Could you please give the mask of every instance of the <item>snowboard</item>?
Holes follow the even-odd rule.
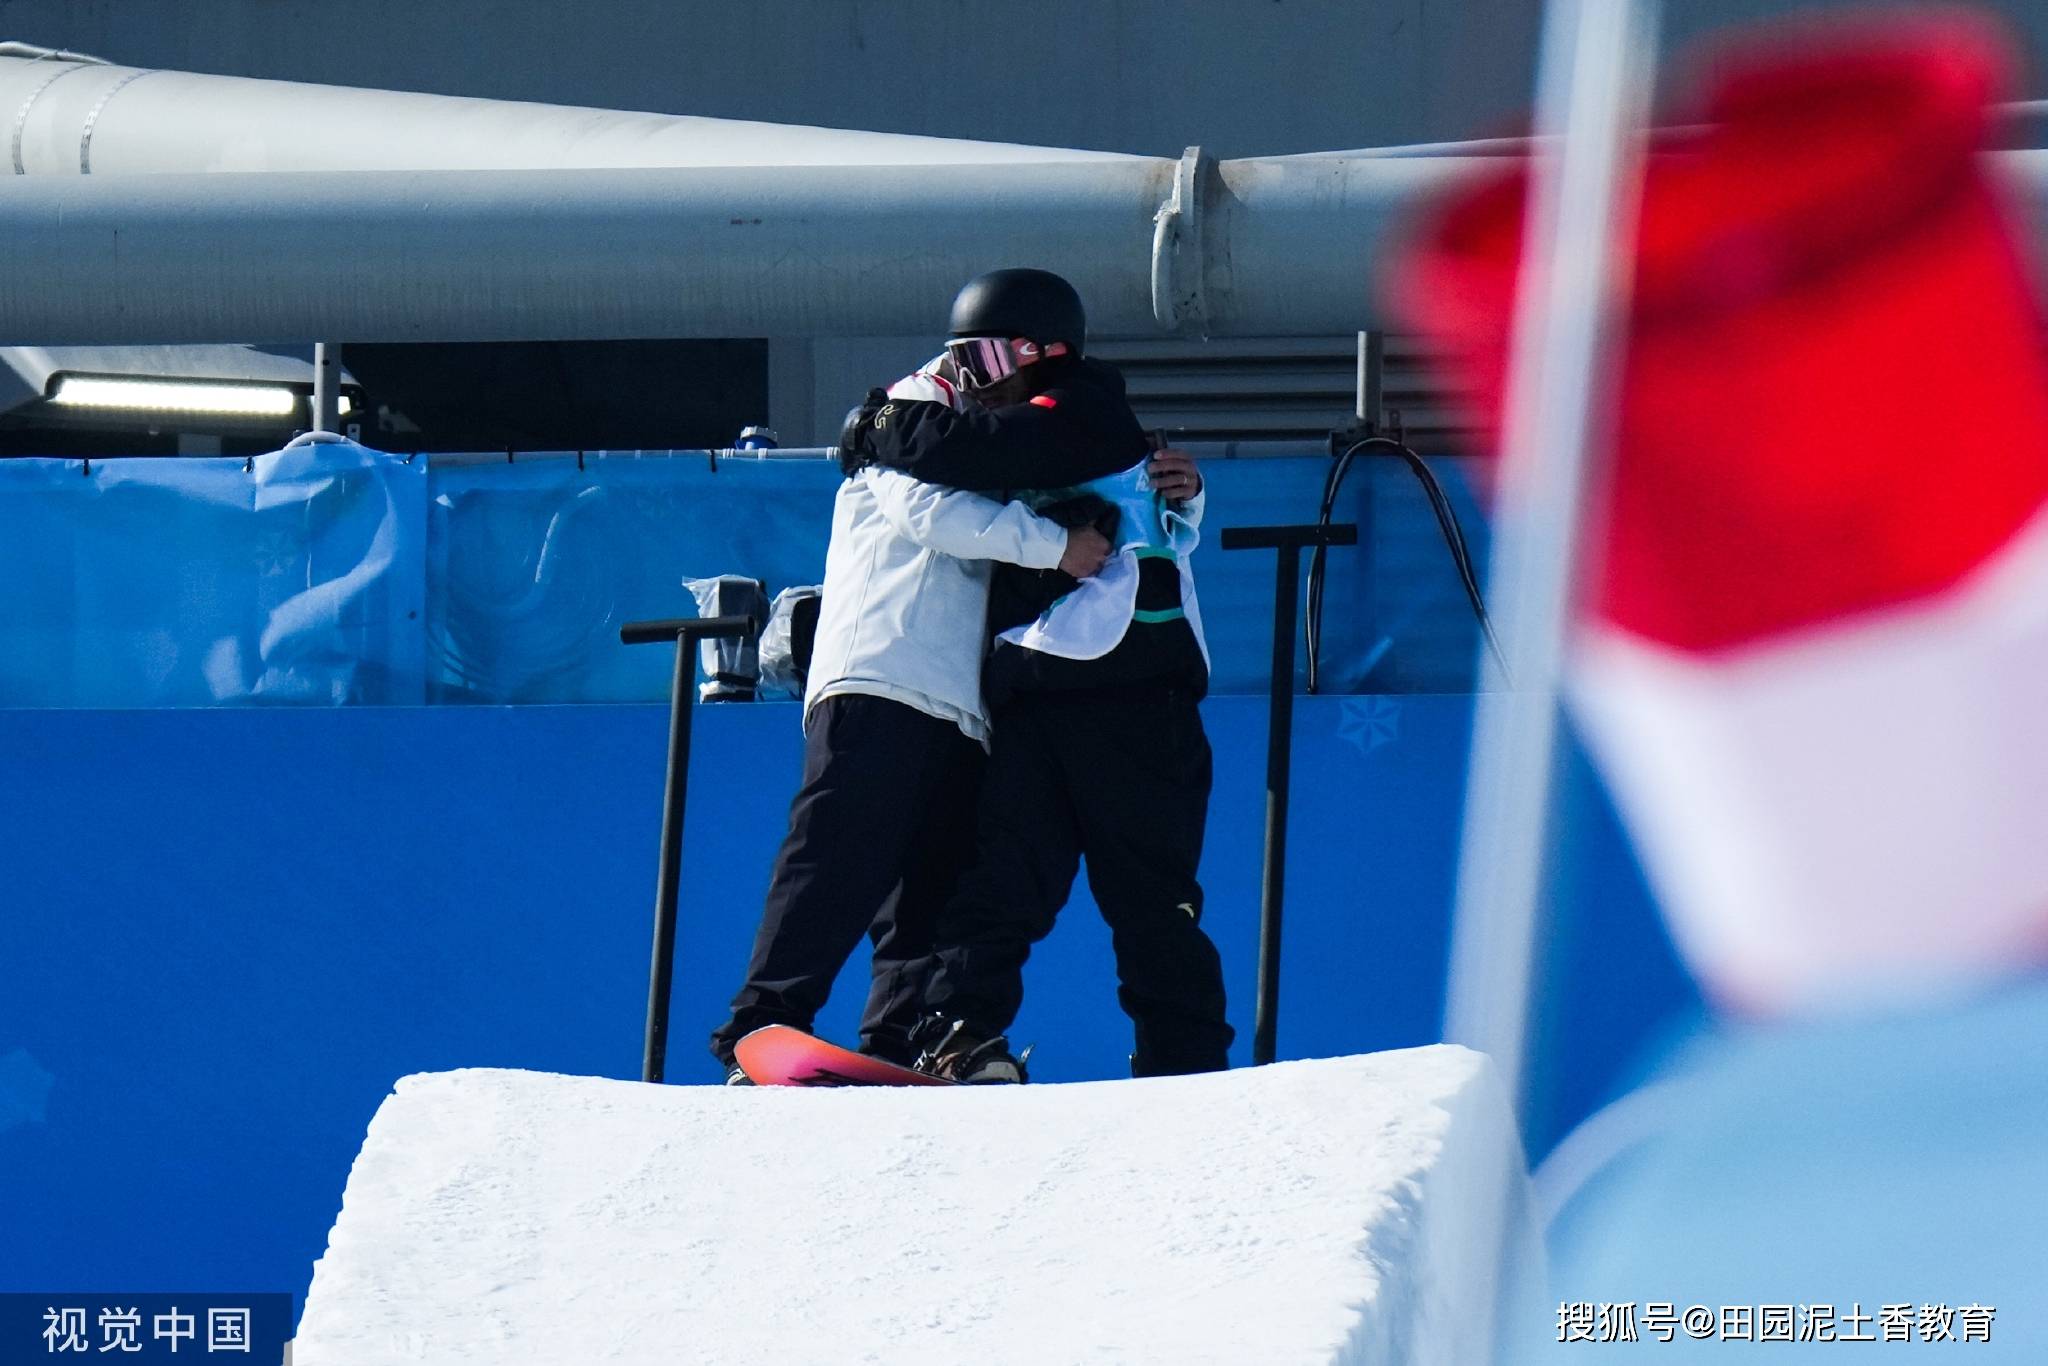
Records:
[[[818,1087],[897,1086],[949,1086],[958,1084],[841,1047],[786,1025],[769,1025],[748,1033],[735,1045],[735,1059],[748,1077],[758,1085]]]

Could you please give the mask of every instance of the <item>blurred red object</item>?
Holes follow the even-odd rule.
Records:
[[[1722,54],[1696,120],[1710,126],[1680,151],[1657,153],[1646,167],[1604,524],[1590,540],[1589,608],[1609,626],[1683,651],[1717,651],[1948,588],[2015,534],[2048,497],[2048,345],[2012,215],[1976,155],[2008,70],[1995,31],[1962,15],[1834,22],[1797,40],[1778,29]],[[1395,273],[1395,306],[1413,329],[1449,347],[1497,432],[1523,230],[1526,166],[1461,191],[1431,217]]]

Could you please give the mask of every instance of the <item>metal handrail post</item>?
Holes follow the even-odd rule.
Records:
[[[696,670],[696,647],[700,641],[754,635],[761,628],[751,615],[722,617],[650,620],[625,623],[620,630],[621,642],[628,645],[671,641],[677,649],[673,678],[647,1011],[644,1037],[642,1081],[663,1082],[673,966],[674,946]]]
[[[1310,525],[1227,528],[1221,532],[1223,550],[1277,549],[1274,639],[1270,699],[1258,982],[1253,1040],[1253,1065],[1269,1064],[1276,1058],[1288,803],[1291,774],[1291,742],[1296,610],[1301,551],[1304,547],[1356,545],[1356,524],[1316,524]]]

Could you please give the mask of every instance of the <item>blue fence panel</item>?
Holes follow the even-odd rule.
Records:
[[[730,572],[761,580],[769,591],[821,581],[838,468],[827,460],[698,458],[672,452],[664,458],[521,456],[516,461],[436,465],[431,476],[428,642],[431,699],[497,703],[659,700],[667,694],[671,664],[659,651],[627,650],[617,642],[617,625],[631,619],[695,614],[682,579]],[[1219,693],[1262,693],[1270,670],[1274,563],[1271,553],[1221,553],[1216,533],[1221,526],[1313,521],[1328,461],[1326,456],[1207,461],[1209,524],[1194,560]],[[1325,690],[1355,692],[1391,675],[1390,641],[1377,625],[1371,531],[1377,470],[1349,480],[1336,517],[1366,523],[1367,547],[1332,553],[1326,599]],[[1470,649],[1460,640],[1457,666],[1464,666]]]
[[[502,1065],[632,1078],[638,1074],[661,805],[667,708],[646,706],[0,712],[0,899],[0,1129],[0,1289],[304,1290],[370,1115],[395,1079],[413,1070]],[[1439,1038],[1470,697],[1304,698],[1297,713],[1280,1056],[1307,1057],[1420,1044]],[[1695,1000],[1668,954],[1617,826],[1575,779],[1554,880],[1528,1135],[1533,1157],[1603,1097],[1661,1019]],[[669,1076],[678,1083],[721,1080],[702,1043],[739,983],[803,758],[794,704],[705,707],[698,721],[684,845]],[[1203,704],[1217,765],[1202,866],[1206,924],[1225,961],[1239,1063],[1248,1057],[1256,973],[1267,713],[1263,698],[1221,698]],[[1117,1005],[1110,938],[1084,883],[1027,966],[1028,995],[1012,1037],[1039,1044],[1033,1071],[1049,1082],[1124,1076],[1132,1033]],[[827,1036],[851,1038],[865,987],[859,954],[819,1022]]]
[[[422,700],[426,472],[422,465],[344,443],[322,443],[245,459],[0,460],[0,582],[0,705],[136,707],[258,703],[408,703]]]
[[[644,701],[666,698],[674,665],[671,651],[621,646],[616,629],[626,620],[697,615],[683,580],[732,572],[763,580],[770,588],[821,583],[838,469],[825,461],[690,458],[684,455],[580,460],[572,455],[521,458],[509,463],[435,465],[430,477],[428,640],[430,700],[498,703]]]
[[[708,452],[523,456],[515,461],[403,460],[344,443],[318,443],[253,459],[0,460],[0,570],[16,588],[0,606],[0,706],[167,706],[241,703],[584,702],[661,700],[671,671],[662,651],[624,649],[616,637],[621,621],[695,613],[683,580],[730,572],[759,579],[773,591],[821,581],[838,468],[824,459],[712,459]],[[1458,691],[1469,685],[1474,643],[1471,619],[1423,501],[1399,466],[1378,460],[1353,472],[1334,515],[1361,524],[1361,546],[1331,552],[1324,614],[1323,689],[1332,693]],[[1217,532],[1225,526],[1313,521],[1328,456],[1207,460],[1209,522],[1194,561],[1219,694],[1264,692],[1271,662],[1273,555],[1221,552]],[[1453,472],[1451,490],[1472,511]]]

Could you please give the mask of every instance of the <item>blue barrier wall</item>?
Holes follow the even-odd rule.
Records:
[[[416,1070],[485,1065],[637,1076],[665,723],[659,706],[0,711],[0,1289],[304,1290],[369,1115],[397,1077]],[[1301,699],[1280,1050],[1297,1057],[1420,1044],[1437,1039],[1469,698],[1418,696]],[[1611,819],[1578,774],[1551,979],[1531,1136],[1537,1151],[1613,1084],[1652,1023],[1684,998]],[[736,982],[798,767],[800,743],[792,704],[711,707],[700,712],[688,826],[671,1075],[681,1082],[715,1079],[698,1043]],[[1266,722],[1261,698],[1216,698],[1204,708],[1218,759],[1203,878],[1241,1035],[1250,1035]],[[1083,889],[1033,963],[1019,1037],[1039,1042],[1034,1071],[1052,1081],[1121,1075],[1129,1034],[1115,1007],[1107,938]],[[822,1028],[847,1035],[858,991],[844,991]]]
[[[218,704],[649,701],[666,696],[670,669],[659,653],[621,648],[616,627],[625,620],[693,614],[682,580],[730,572],[762,579],[771,590],[821,581],[837,467],[821,459],[717,459],[704,452],[526,456],[514,461],[429,463],[337,444],[299,447],[251,459],[2,460],[0,474],[0,706],[185,706]],[[1325,690],[1454,691],[1468,684],[1475,645],[1471,615],[1422,498],[1392,461],[1364,461],[1346,482],[1336,516],[1362,524],[1361,547],[1332,553],[1325,610]],[[1216,528],[1313,520],[1328,457],[1307,456],[1207,461],[1210,527],[1195,560],[1219,693],[1263,691],[1270,663],[1273,555],[1221,553]],[[1483,531],[1450,462],[1441,463],[1483,555]]]
[[[690,611],[680,579],[731,569],[781,585],[818,579],[836,471],[820,462],[569,456],[433,468],[353,447],[322,446],[244,460],[0,461],[0,708],[0,733],[0,1289],[304,1290],[365,1124],[394,1079],[411,1071],[483,1065],[636,1076],[666,713],[661,705],[420,707],[423,702],[626,701],[666,696],[668,652],[617,645],[618,621]],[[1394,462],[1358,466],[1337,516],[1361,523],[1362,547],[1331,556],[1325,689],[1298,703],[1282,1055],[1313,1057],[1437,1040],[1469,717],[1471,668],[1473,624],[1421,498]],[[1525,1133],[1537,1156],[1622,1079],[1656,1026],[1691,1001],[1597,781],[1569,749]],[[671,1076],[716,1079],[698,1045],[738,978],[800,763],[796,708],[775,703],[705,710],[694,764]],[[1246,1058],[1256,950],[1266,706],[1262,694],[1270,661],[1271,554],[1220,554],[1212,534],[1196,556],[1219,693],[1205,706],[1218,761],[1203,876]],[[1032,967],[1019,1036],[1041,1045],[1033,1070],[1048,1082],[1122,1075],[1130,1035],[1115,1005],[1107,938],[1083,888]],[[1310,519],[1325,459],[1207,461],[1212,527]],[[845,991],[820,1026],[848,1036],[859,991]],[[1484,533],[1455,477],[1448,481],[1479,543]]]
[[[0,460],[0,697],[4,706],[132,706],[252,703],[416,703],[422,701],[426,469],[347,444],[300,446],[253,459]]]

